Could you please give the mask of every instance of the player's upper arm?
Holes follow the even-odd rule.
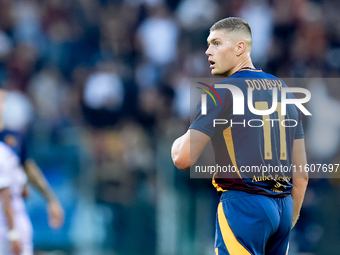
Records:
[[[181,170],[186,169],[195,164],[201,154],[203,150],[211,139],[209,136],[202,132],[194,129],[189,129],[185,134],[174,142],[172,149],[172,156],[175,166]]]
[[[11,182],[11,178],[10,177],[11,173],[11,169],[9,169],[8,165],[7,167],[4,161],[3,163],[3,159],[0,159],[0,189],[9,187]]]
[[[302,165],[302,169],[304,169],[304,167],[307,163],[305,147],[305,143],[304,139],[295,139],[294,142],[293,147],[292,160],[292,164],[298,166]],[[296,178],[301,178],[305,180],[308,180],[308,173],[304,171],[295,171],[297,172],[293,172],[293,177]],[[296,169],[298,169],[297,166]]]
[[[10,203],[11,199],[10,189],[7,187],[3,187],[5,188],[0,188],[0,200],[1,200],[3,204],[7,204]]]

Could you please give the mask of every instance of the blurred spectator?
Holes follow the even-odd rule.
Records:
[[[32,120],[33,116],[33,108],[30,102],[25,94],[18,92],[13,91],[11,92],[7,92],[5,98],[4,96],[2,104],[1,121],[2,125],[7,129],[18,131],[24,131],[28,129],[29,125]]]
[[[58,69],[43,69],[34,76],[31,80],[29,87],[29,93],[31,96],[35,105],[36,112],[40,118],[44,119],[44,121],[49,122],[52,127],[61,123],[66,119],[67,110],[67,101],[69,89],[66,85],[64,80]]]
[[[308,88],[313,97],[308,107],[313,114],[313,124],[309,125],[306,135],[306,142],[308,146],[309,155],[314,162],[323,163],[327,163],[332,162],[333,159],[339,151],[340,133],[340,121],[337,117],[340,110],[340,102],[333,99],[328,93],[327,87],[324,80],[318,79],[313,79],[310,83]]]
[[[177,55],[177,51],[178,27],[174,19],[170,15],[165,5],[161,4],[156,6],[150,7],[149,10],[151,13],[149,17],[140,25],[138,33],[142,49],[143,55],[154,64],[160,66],[164,66],[169,64],[173,62]]]
[[[13,47],[13,43],[11,39],[5,32],[0,30],[0,60],[1,62],[4,61],[11,51]]]
[[[42,14],[41,6],[34,0],[28,1],[17,1],[13,2],[13,17],[15,21],[14,29],[13,34],[14,32],[14,38],[17,44],[27,44],[31,45],[43,55],[46,46],[46,42],[43,34],[41,29],[41,12]]]
[[[104,64],[101,64],[98,71],[90,75],[85,85],[83,99],[84,103],[84,107],[87,119],[92,124],[96,126],[103,126],[110,125],[116,123],[118,119],[124,103],[124,89],[123,84],[119,76],[114,72],[113,68],[112,63],[108,63]]]
[[[190,116],[190,99],[190,91],[191,89],[189,85],[190,85],[190,81],[187,77],[183,76],[179,76],[175,81],[177,85],[175,89],[174,110],[176,116],[184,120],[187,120]]]
[[[274,20],[274,14],[272,9],[269,5],[267,1],[263,0],[256,0],[254,1],[246,1],[242,7],[238,15],[236,15],[240,17],[248,22],[251,28],[252,32],[252,40],[253,38],[252,50],[251,52],[254,63],[260,67],[266,63],[267,59],[268,50],[272,39],[273,26]]]
[[[179,5],[177,9],[177,16],[180,23],[183,28],[189,32],[193,32],[193,30],[205,30],[209,29],[211,25],[216,21],[216,16],[218,7],[215,1],[201,0],[196,1],[192,0],[183,0]]]
[[[25,44],[19,44],[12,52],[12,54],[7,63],[7,72],[8,80],[6,81],[8,89],[20,90],[27,93],[27,88],[29,81],[33,74],[35,70],[35,66],[37,62],[38,58],[38,54],[37,50],[33,45]]]

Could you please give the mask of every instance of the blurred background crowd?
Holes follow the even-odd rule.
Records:
[[[190,78],[211,77],[205,49],[210,26],[219,19],[229,16],[238,16],[249,22],[253,33],[252,59],[256,67],[279,77],[300,78],[313,78],[304,85],[311,91],[314,104],[307,106],[314,116],[305,121],[305,126],[308,156],[311,163],[339,163],[340,122],[337,117],[340,110],[340,89],[337,83],[340,73],[340,2],[331,0],[76,0],[0,0],[0,86],[10,91],[8,100],[12,103],[11,111],[3,116],[6,125],[20,126],[22,122],[29,122],[28,153],[41,167],[65,210],[65,226],[59,230],[48,229],[43,199],[34,191],[26,202],[33,223],[36,254],[127,255],[186,255],[191,254],[200,255],[213,254],[215,214],[218,198],[209,179],[189,179],[189,172],[181,172],[173,166],[170,156],[170,148],[173,141],[185,132],[190,122]],[[311,180],[300,220],[292,233],[290,254],[340,254],[339,240],[340,236],[340,183],[335,178]]]

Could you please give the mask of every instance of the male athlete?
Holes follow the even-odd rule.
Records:
[[[251,30],[248,24],[242,19],[231,17],[219,21],[212,26],[207,41],[209,46],[206,51],[212,74],[228,77],[218,84],[232,84],[242,91],[246,102],[248,102],[248,87],[252,88],[252,103],[256,110],[268,110],[272,106],[274,90],[277,90],[277,110],[269,115],[255,115],[248,108],[245,102],[244,115],[234,114],[235,107],[233,103],[238,100],[230,89],[220,88],[216,84],[214,89],[218,94],[223,104],[215,106],[214,102],[208,97],[206,107],[206,113],[201,112],[201,104],[199,104],[196,116],[188,131],[174,142],[171,151],[173,162],[179,169],[184,170],[195,164],[207,144],[211,139],[214,150],[216,164],[220,166],[231,166],[234,170],[226,173],[218,172],[214,175],[213,183],[220,195],[216,224],[215,249],[215,255],[240,255],[247,254],[286,255],[288,248],[288,241],[291,228],[296,224],[302,204],[308,181],[308,173],[293,173],[294,180],[286,173],[282,169],[291,165],[306,165],[306,158],[300,110],[293,104],[286,104],[286,115],[281,115],[281,91],[286,85],[278,78],[254,68],[250,56],[252,41]],[[251,166],[260,167],[264,166],[281,169],[277,172],[269,172],[262,169],[260,173],[250,173],[241,170]],[[228,120],[220,124],[213,125],[214,119]],[[287,119],[295,125],[282,126],[282,120],[288,124]],[[295,98],[291,93],[287,93],[286,97],[291,99]]]
[[[36,187],[41,195],[43,195],[47,202],[47,208],[49,224],[52,228],[60,228],[64,222],[64,211],[58,200],[45,177],[33,159],[28,158],[26,154],[25,134],[24,127],[13,129],[9,129],[3,121],[3,112],[10,111],[6,114],[10,114],[12,109],[5,102],[6,93],[11,93],[1,89],[0,94],[0,178],[0,255],[28,255],[33,254],[32,233],[32,228],[30,220],[26,210],[23,198],[28,197],[28,191],[27,180]]]

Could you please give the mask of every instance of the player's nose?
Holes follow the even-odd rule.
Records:
[[[211,56],[212,54],[210,46],[209,46],[205,52],[206,55]]]

